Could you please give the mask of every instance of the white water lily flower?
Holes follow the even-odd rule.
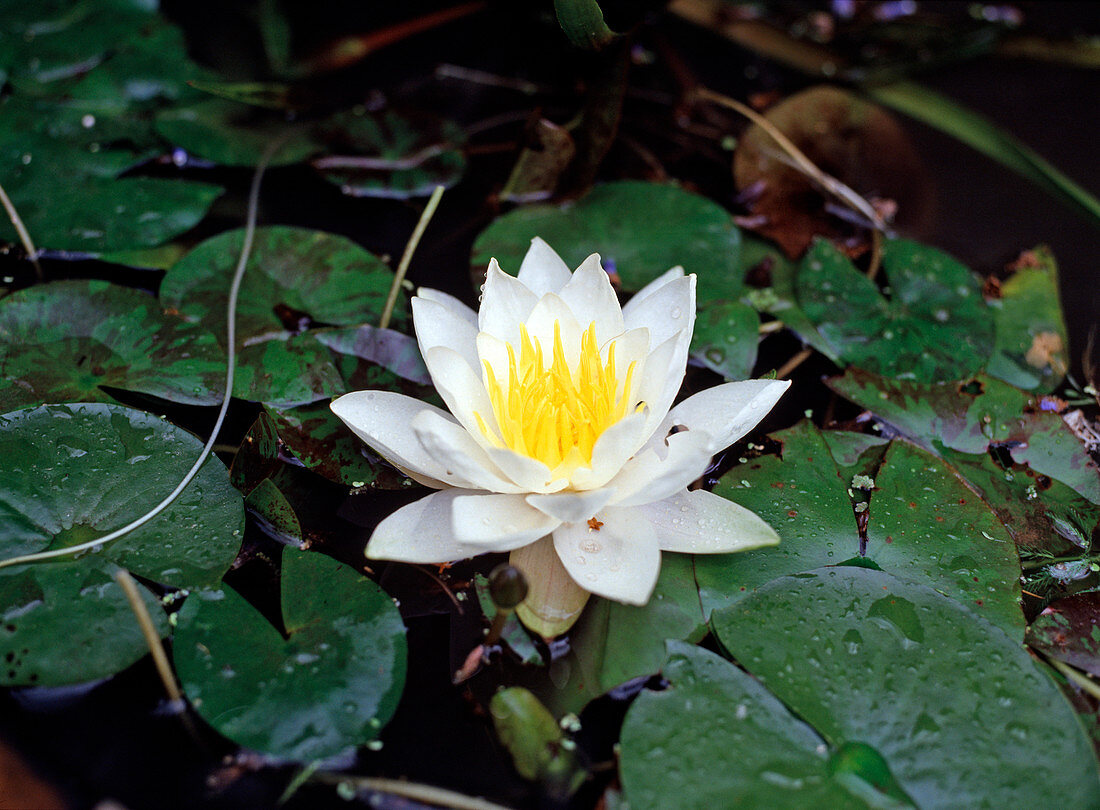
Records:
[[[547,636],[562,632],[576,619],[590,592],[629,604],[646,604],[658,577],[661,552],[724,553],[776,544],[779,536],[754,513],[713,493],[686,487],[703,474],[712,456],[754,427],[790,385],[784,381],[749,380],[715,386],[671,407],[683,380],[695,316],[695,276],[675,267],[645,287],[622,308],[596,253],[573,273],[548,245],[536,237],[516,277],[505,274],[494,259],[489,263],[481,306],[477,313],[446,293],[422,288],[411,302],[416,333],[427,368],[450,413],[410,397],[387,391],[358,391],[335,399],[331,409],[363,440],[411,478],[438,491],[396,511],[379,524],[367,545],[367,557],[436,564],[488,552],[512,552],[511,561],[527,574],[531,591],[518,612],[526,625]]]

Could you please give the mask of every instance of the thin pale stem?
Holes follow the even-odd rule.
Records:
[[[437,185],[428,201],[410,238],[397,268],[393,282],[391,286],[379,324],[380,328],[388,328],[400,289],[403,283],[409,264],[419,242],[438,205],[444,190],[443,185]]]
[[[102,546],[139,528],[153,519],[171,505],[196,476],[214,448],[232,397],[236,358],[236,311],[240,287],[252,248],[255,233],[261,180],[269,162],[286,141],[285,137],[272,142],[255,170],[250,191],[245,232],[240,256],[231,283],[227,305],[227,360],[225,389],[220,408],[210,435],[197,460],[172,492],[159,503],[143,515],[130,523],[104,536],[69,547],[20,556],[0,561],[0,568],[74,554]]]
[[[1055,658],[1048,658],[1047,661],[1070,681],[1094,698],[1100,700],[1100,686],[1094,681],[1086,675],[1075,668]]]
[[[877,211],[853,189],[820,169],[785,135],[769,121],[750,107],[736,100],[703,87],[699,87],[693,92],[697,97],[728,108],[741,114],[763,129],[793,161],[793,166],[805,174],[851,209],[856,211],[869,220],[877,230],[886,231],[886,225]]]
[[[360,790],[386,793],[454,810],[510,810],[510,808],[476,797],[472,797],[439,787],[400,780],[372,777],[359,777],[322,773],[314,775],[314,780],[330,784],[349,784]]]
[[[777,379],[784,379],[789,376],[791,372],[808,359],[813,353],[812,348],[805,348],[796,354],[779,369],[776,374]]]
[[[112,577],[122,589],[137,620],[154,662],[158,674],[171,701],[181,701],[183,696],[169,663],[159,636],[134,579],[125,569],[118,569]]]
[[[44,274],[38,259],[38,252],[21,218],[2,185],[0,185],[0,201],[15,229],[27,254],[35,269],[38,282],[44,282]]]

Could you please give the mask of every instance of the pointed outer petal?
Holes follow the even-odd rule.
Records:
[[[624,332],[622,311],[609,277],[602,267],[599,254],[593,253],[579,266],[568,283],[559,294],[571,310],[583,329],[594,322],[596,326],[597,346]]]
[[[531,245],[524,258],[518,273],[518,280],[522,282],[538,297],[550,293],[558,293],[570,280],[572,273],[560,256],[542,239],[536,236],[531,241]]]
[[[651,436],[666,417],[684,378],[691,335],[689,328],[678,332],[656,347],[646,359],[637,387],[636,399],[646,403],[647,426],[646,435]]]
[[[660,501],[635,507],[639,515],[643,515],[654,527],[660,548],[667,551],[690,553],[727,553],[743,551],[777,544],[781,541],[774,529],[753,512],[720,496],[704,490],[694,490],[679,493]]]
[[[447,347],[437,346],[424,353],[424,360],[437,391],[453,415],[479,445],[488,450],[492,445],[489,440],[481,431],[473,414],[479,412],[489,425],[494,423],[492,407],[481,374],[475,371],[461,354]]]
[[[480,370],[477,346],[477,328],[443,304],[414,296],[412,303],[413,317],[416,336],[422,357],[435,346],[445,346],[455,350],[465,358],[470,366],[476,371]]]
[[[491,460],[504,474],[509,479],[524,491],[534,493],[551,493],[560,491],[570,484],[566,479],[554,479],[551,470],[540,461],[520,454],[506,448],[487,447],[487,451]]]
[[[426,412],[431,413],[441,420],[453,422],[453,417],[440,409],[416,399],[393,392],[368,390],[353,392],[339,397],[330,404],[331,409],[356,435],[398,468],[421,483],[438,488],[445,486],[471,487],[471,482],[447,467],[425,449],[412,427],[415,417]]]
[[[598,530],[590,528],[587,523],[564,524],[553,532],[554,546],[566,569],[577,584],[595,594],[628,604],[643,605],[648,601],[658,577],[660,565],[660,550],[654,529],[644,517],[629,509],[607,508],[596,517],[603,523]]]
[[[480,548],[485,551],[509,551],[530,544],[547,535],[560,525],[560,521],[532,507],[519,495],[489,494],[466,494],[455,498],[452,514],[452,531],[459,542]]]
[[[678,493],[703,474],[710,462],[711,457],[709,436],[701,431],[690,430],[673,434],[667,438],[667,448],[662,441],[653,441],[626,463],[621,472],[609,481],[607,487],[616,490],[611,502],[616,507],[631,507],[662,500]]]
[[[570,483],[575,490],[591,490],[602,487],[614,478],[624,467],[628,461],[645,443],[649,435],[646,431],[647,417],[646,413],[635,413],[627,416],[604,431],[599,437],[594,445],[591,466],[578,468],[570,475]]]
[[[414,563],[439,563],[462,559],[482,553],[484,549],[461,544],[454,536],[452,529],[452,513],[454,500],[464,494],[465,490],[450,488],[430,495],[403,507],[385,518],[374,531],[366,549],[366,557],[373,559],[396,560]]]
[[[657,432],[663,436],[675,425],[681,425],[693,430],[701,430],[712,437],[712,454],[722,450],[749,432],[768,413],[790,385],[790,381],[768,380],[748,380],[722,384],[700,392],[673,407]]]
[[[538,300],[536,295],[517,279],[503,272],[493,258],[488,266],[479,315],[479,330],[488,332],[507,342],[516,343],[519,339],[519,324],[527,319]]]
[[[682,266],[677,265],[647,284],[640,290],[634,294],[623,308],[624,319],[631,317],[629,312],[637,307],[648,297],[673,280],[684,277],[684,270]]]
[[[450,474],[467,483],[460,484],[466,488],[502,493],[517,493],[526,491],[509,480],[493,463],[486,452],[470,435],[466,430],[451,417],[432,411],[423,411],[414,416],[410,424],[416,437],[427,454]]]
[[[652,344],[657,346],[685,327],[693,328],[696,309],[695,292],[695,275],[673,279],[639,302],[637,296],[629,302],[623,311],[626,329],[644,326],[650,328]]]
[[[444,306],[456,316],[468,322],[477,329],[478,317],[476,312],[457,298],[447,293],[432,288],[422,287],[417,290],[416,297],[435,302]]]
[[[546,364],[551,362],[554,342],[555,323],[559,324],[564,353],[567,362],[574,362],[579,355],[581,343],[581,335],[587,327],[587,322],[582,325],[569,307],[560,297],[554,294],[549,294],[540,298],[526,321],[527,330],[532,339],[537,339],[541,347]],[[519,348],[517,327],[517,341],[514,345]]]
[[[523,571],[528,583],[528,596],[516,609],[517,616],[527,628],[547,639],[552,638],[568,630],[578,619],[591,593],[577,586],[565,569],[555,549],[553,539],[547,536],[530,545],[512,551],[508,562]]]
[[[526,501],[530,506],[560,522],[569,523],[584,523],[602,509],[612,497],[613,491],[605,489],[582,492],[562,492],[554,494],[533,494],[526,496]]]

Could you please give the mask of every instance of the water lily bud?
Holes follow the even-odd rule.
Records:
[[[505,610],[512,610],[526,598],[528,591],[528,584],[525,575],[516,567],[507,563],[495,567],[489,576],[489,585],[491,598],[498,609]]]

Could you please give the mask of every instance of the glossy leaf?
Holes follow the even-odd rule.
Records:
[[[838,468],[821,433],[807,422],[776,435],[783,443],[782,459],[768,455],[731,468],[714,491],[760,514],[782,537],[779,546],[731,555],[696,556],[695,573],[704,612],[739,601],[772,578],[825,564],[837,563],[861,555],[860,524],[864,525],[865,557],[890,573],[933,587],[973,606],[985,617],[1014,635],[1021,635],[1024,621],[1019,606],[1019,566],[1014,544],[995,514],[972,493],[942,461],[904,442],[893,442],[874,475],[865,517],[861,522],[847,491],[852,488],[851,471]]]
[[[75,562],[55,562],[48,565],[25,565],[0,570],[0,686],[60,686],[105,678],[128,667],[149,652],[140,627],[121,588],[110,578],[113,568],[107,560],[82,560]],[[158,634],[163,637],[169,632],[167,618],[158,599],[139,584],[139,591]]]
[[[717,301],[699,306],[692,339],[691,354],[707,367],[729,379],[742,380],[750,377],[757,353],[759,319],[752,307],[739,302]]]
[[[687,810],[734,806],[799,809],[808,807],[853,808],[912,806],[863,801],[839,780],[830,777],[828,746],[813,729],[795,716],[752,677],[712,652],[682,643],[670,642],[661,675],[671,683],[664,691],[642,693],[628,710],[621,734],[620,774],[629,806],[641,810],[675,807]]]
[[[889,240],[882,249],[882,264],[890,286],[890,299],[884,298],[875,283],[856,270],[849,260],[829,243],[818,240],[804,258],[797,277],[798,300],[805,313],[844,361],[889,377],[924,382],[961,378],[979,371],[993,351],[993,315],[982,299],[979,281],[966,267],[935,249],[905,240]]]
[[[996,351],[987,368],[989,374],[1024,389],[1049,392],[1060,384],[1068,368],[1068,335],[1059,299],[1057,265],[1048,247],[1041,247],[1024,253],[1016,263],[1016,271],[1001,287],[1001,297],[992,302],[996,325]]]
[[[778,698],[834,747],[855,741],[874,747],[916,806],[952,808],[997,807],[1020,802],[1038,805],[1091,806],[1100,802],[1100,784],[1091,747],[1072,708],[1063,699],[1054,683],[1013,639],[969,609],[927,587],[864,568],[838,567],[799,574],[769,582],[741,603],[714,614],[714,627],[723,645]]]
[[[117,405],[91,403],[41,406],[0,416],[0,468],[4,485],[0,497],[0,542],[3,558],[74,545],[117,529],[137,518],[172,491],[197,458],[203,444],[192,435],[152,415]],[[100,566],[114,563],[144,578],[175,588],[205,587],[218,582],[238,552],[244,516],[240,496],[230,484],[224,465],[212,456],[173,504],[150,522],[103,547],[92,556]]]
[[[173,648],[176,668],[185,692],[197,712],[221,733],[241,745],[280,758],[308,761],[330,757],[374,738],[394,712],[404,684],[406,665],[405,631],[395,604],[378,586],[337,561],[320,554],[286,549],[283,554],[282,616],[285,635],[232,590],[193,594],[181,610]]]
[[[562,739],[562,731],[555,719],[531,692],[521,687],[509,687],[496,692],[491,699],[489,708],[496,733],[510,754],[517,771],[525,778],[531,780],[538,779],[553,757],[553,749]]]
[[[493,256],[507,273],[516,273],[534,235],[541,236],[574,269],[592,252],[600,252],[605,269],[618,275],[626,291],[635,291],[677,264],[698,276],[699,302],[721,299],[736,300],[742,285],[738,257],[740,234],[727,211],[711,201],[669,185],[631,181],[621,181],[598,186],[578,202],[564,205],[538,205],[516,209],[496,219],[476,239],[471,258],[472,271],[479,279]]]
[[[1045,409],[1049,403],[995,379],[979,376],[975,382],[922,385],[900,380],[885,380],[867,372],[851,369],[845,375],[827,381],[833,390],[872,412],[899,432],[928,449],[935,450],[938,444],[965,453],[983,453],[992,445],[1004,445],[1016,462],[1028,464],[1032,470],[1063,482],[1093,503],[1100,504],[1100,472],[1081,441],[1055,412]]]
[[[224,385],[225,355],[214,336],[199,326],[163,312],[156,299],[139,291],[98,281],[69,280],[27,288],[0,300],[0,412],[50,401],[112,400],[108,388],[136,391],[187,404],[209,405],[220,401]]]

